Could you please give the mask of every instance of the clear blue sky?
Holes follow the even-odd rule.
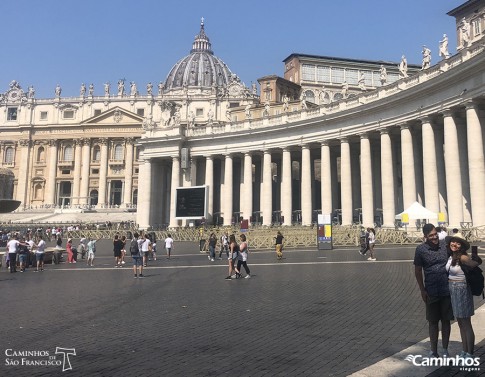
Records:
[[[339,1],[321,0],[294,1],[290,0],[247,0],[243,1],[217,0],[81,0],[1,0],[0,5],[0,24],[2,28],[2,48],[0,63],[0,94],[6,91],[11,80],[18,80],[25,91],[29,85],[34,85],[37,98],[52,98],[57,82],[62,86],[62,96],[78,96],[81,82],[95,84],[95,95],[103,95],[102,83],[109,81],[113,85],[121,78],[136,82],[141,93],[145,93],[146,83],[164,81],[172,66],[180,59],[189,54],[194,37],[199,32],[201,16],[205,18],[205,27],[214,51],[247,85],[263,76],[273,74],[283,76],[283,59],[294,52],[338,57],[374,60],[399,61],[403,53],[410,63],[420,64],[422,44],[431,47],[433,64],[438,61],[438,43],[444,33],[449,35],[450,54],[456,52],[455,19],[445,14],[466,0],[409,0],[400,2],[377,0],[343,0]]]

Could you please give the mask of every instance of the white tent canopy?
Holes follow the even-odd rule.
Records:
[[[429,210],[421,205],[420,203],[416,202],[414,202],[410,207],[395,216],[396,219],[401,219],[403,214],[408,214],[409,218],[409,220],[432,219],[436,219],[438,218],[438,214]]]

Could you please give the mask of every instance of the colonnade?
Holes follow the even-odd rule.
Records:
[[[465,223],[471,223],[475,226],[485,225],[485,181],[483,116],[476,102],[471,101],[462,106],[392,124],[366,129],[359,133],[324,139],[318,142],[270,147],[248,145],[246,151],[238,151],[222,154],[199,154],[193,147],[189,171],[181,168],[179,156],[145,159],[140,177],[146,187],[143,192],[144,200],[138,207],[140,227],[164,222],[172,227],[185,225],[175,215],[175,191],[178,186],[207,185],[209,189],[208,222],[216,221],[215,214],[223,218],[223,225],[228,225],[240,217],[258,222],[258,213],[262,215],[262,225],[269,225],[275,221],[288,225],[296,221],[309,226],[319,213],[333,214],[344,226],[359,221],[365,226],[372,226],[377,223],[387,226],[394,226],[396,215],[417,201],[433,212],[444,212],[449,226],[458,227]],[[154,187],[151,183],[158,174],[170,180],[171,184]],[[185,146],[190,149],[190,139]]]

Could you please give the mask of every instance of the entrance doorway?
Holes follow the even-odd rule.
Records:
[[[121,205],[122,199],[122,190],[123,184],[121,180],[112,180],[111,183],[110,201],[110,205]]]

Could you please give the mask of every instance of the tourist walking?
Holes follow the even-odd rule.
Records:
[[[366,260],[371,261],[376,261],[374,249],[375,247],[375,240],[376,242],[375,233],[375,229],[373,228],[368,228],[368,249],[370,252],[370,257]]]
[[[459,326],[462,344],[462,350],[460,357],[470,358],[474,355],[475,336],[470,317],[474,315],[474,303],[471,288],[467,283],[464,270],[468,268],[472,269],[482,263],[481,258],[476,255],[468,256],[467,251],[470,246],[462,234],[458,233],[447,238],[447,244],[451,253],[446,266],[448,273],[448,281],[452,307],[454,316],[457,320]]]
[[[44,241],[42,236],[39,236],[39,241],[35,248],[36,248],[35,252],[36,260],[36,268],[35,272],[42,271],[43,271],[44,263],[44,258],[45,252],[46,242]]]
[[[7,246],[8,255],[9,261],[9,272],[11,273],[15,273],[16,271],[17,257],[17,253],[19,246],[20,242],[18,240],[18,236],[14,234],[13,238],[8,241]]]
[[[246,276],[245,277],[246,279],[251,278],[250,271],[250,270],[247,264],[248,254],[248,246],[246,240],[246,236],[243,234],[240,235],[240,240],[238,258],[237,266],[235,269],[236,274],[235,275],[236,278],[241,278],[242,276],[240,272],[241,272],[241,266],[243,266],[246,272]]]
[[[228,266],[228,276],[224,279],[229,280],[231,280],[234,272],[235,272],[235,264],[238,257],[239,251],[239,246],[236,241],[234,233],[229,236],[229,241]]]
[[[113,242],[113,250],[115,261],[115,267],[117,267],[121,268],[122,266],[122,251],[124,247],[124,242],[120,239],[118,234],[115,234],[115,236]]]
[[[216,233],[211,233],[209,237],[208,243],[209,245],[209,254],[208,259],[212,262],[214,262],[215,258],[215,250],[217,242],[217,238],[215,234]]]
[[[147,267],[148,255],[149,252],[151,247],[151,242],[146,233],[144,233],[143,236],[143,241],[141,249],[142,252],[143,264],[144,267]]]
[[[277,259],[279,260],[283,259],[283,241],[284,237],[280,231],[278,231],[276,236],[275,239],[275,250],[277,255]]]
[[[24,237],[22,237],[20,241],[18,246],[17,251],[19,262],[20,272],[24,272],[25,270],[27,260],[29,253],[29,244],[27,243],[26,242]]]
[[[226,231],[221,237],[220,242],[221,240],[221,244],[219,256],[219,260],[222,260],[222,253],[225,252],[227,257],[229,258],[229,241],[228,234]]]
[[[91,238],[89,238],[89,240],[87,244],[88,255],[87,258],[87,265],[93,267],[94,265],[94,261],[96,250],[96,242],[98,241]]]
[[[451,321],[453,317],[446,265],[448,261],[448,254],[445,242],[439,242],[437,231],[433,224],[424,224],[423,231],[425,241],[416,248],[414,260],[415,270],[415,277],[420,290],[422,299],[426,306],[426,316],[429,326],[429,332],[431,348],[430,357],[439,357],[437,349],[439,333],[439,323],[441,320],[441,330],[442,338],[443,356],[448,356],[448,347],[451,328]]]
[[[133,266],[134,278],[143,278],[143,258],[141,252],[141,247],[143,243],[138,233],[134,233],[133,238],[130,243],[130,253],[133,259]]]
[[[170,259],[171,257],[171,252],[173,248],[174,244],[174,241],[170,234],[168,234],[167,237],[164,242],[164,246],[166,250],[167,255],[167,259]]]
[[[72,240],[70,237],[67,241],[66,246],[66,251],[68,255],[68,263],[76,263],[75,259],[74,261],[74,256],[72,244]]]

